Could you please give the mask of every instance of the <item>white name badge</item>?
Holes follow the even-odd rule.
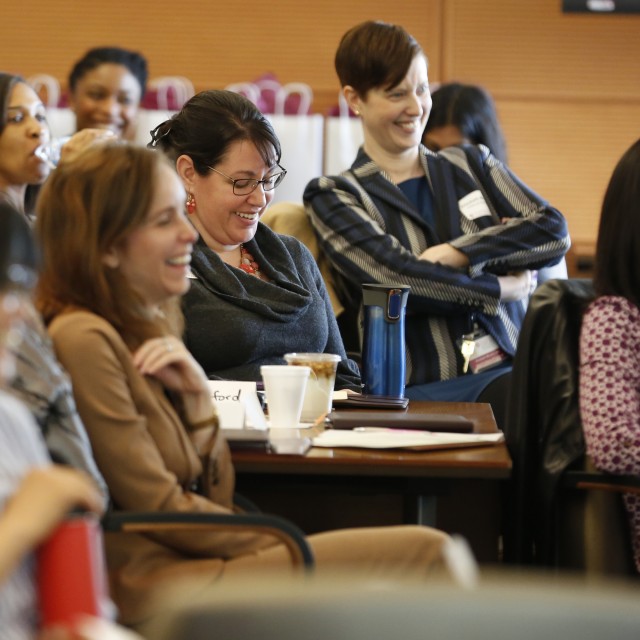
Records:
[[[216,407],[222,429],[242,429],[246,427],[253,429],[259,429],[266,430],[268,426],[257,396],[256,382],[244,381],[208,380],[211,397]]]
[[[507,355],[502,351],[492,336],[487,333],[475,339],[475,349],[469,363],[472,373],[478,373],[502,363],[507,359]]]
[[[474,220],[480,217],[491,216],[491,212],[486,203],[480,191],[476,190],[468,194],[459,200],[459,208],[463,215],[469,220]]]

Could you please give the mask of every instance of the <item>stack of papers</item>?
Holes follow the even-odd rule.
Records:
[[[313,439],[313,446],[317,447],[336,448],[342,447],[380,449],[400,449],[423,450],[492,445],[504,441],[502,432],[486,434],[466,434],[433,432],[366,427],[349,430],[336,430],[328,429]]]

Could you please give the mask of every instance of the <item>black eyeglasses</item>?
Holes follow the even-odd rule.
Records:
[[[251,193],[261,184],[265,192],[274,190],[282,181],[286,177],[287,171],[279,165],[278,166],[282,171],[261,180],[247,178],[235,179],[210,166],[208,168],[226,178],[232,183],[233,193],[238,196],[243,195],[247,195]]]

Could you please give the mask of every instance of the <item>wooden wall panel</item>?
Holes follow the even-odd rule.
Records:
[[[447,27],[443,56],[445,61],[443,72],[447,77],[474,82],[481,81],[498,96],[525,95],[551,97],[582,97],[586,99],[640,99],[640,15],[620,15],[566,14],[561,13],[561,0],[447,0],[444,6]]]
[[[139,49],[149,58],[151,76],[184,75],[190,78],[198,90],[223,87],[231,83],[252,80],[266,72],[272,72],[283,82],[307,82],[320,98],[315,111],[323,111],[327,100],[332,104],[336,102],[339,87],[333,67],[333,57],[340,37],[351,26],[366,19],[380,19],[404,25],[425,47],[436,69],[439,65],[441,21],[440,7],[442,0],[397,0],[391,3],[386,0],[324,0],[313,4],[292,0],[279,0],[269,3],[247,0],[239,4],[214,0],[193,0],[178,3],[167,0],[112,0],[102,3],[88,3],[77,0],[57,0],[53,3],[42,0],[26,0],[4,6],[0,34],[0,67],[25,74],[49,73],[64,83],[72,62],[93,45],[114,44]]]
[[[28,75],[46,71],[64,82],[72,62],[92,45],[111,43],[139,49],[149,57],[151,77],[179,74],[189,76],[198,90],[253,79],[266,72],[274,72],[282,82],[304,81],[312,86],[315,95],[314,110],[321,113],[336,102],[339,86],[332,66],[337,41],[347,28],[365,19],[381,19],[402,24],[421,42],[430,60],[431,81],[460,80],[482,84],[494,95],[505,128],[512,166],[521,177],[567,214],[573,239],[590,242],[595,236],[602,192],[617,158],[640,132],[640,16],[561,14],[561,0],[387,0],[317,1],[312,4],[289,0],[266,3],[247,0],[240,5],[214,0],[192,0],[182,3],[165,0],[113,0],[103,3],[88,3],[77,0],[25,0],[6,4],[0,24],[0,67]]]
[[[595,240],[601,200],[612,169],[621,154],[640,134],[640,16],[618,15],[561,14],[561,0],[447,0],[443,9],[443,32],[442,79],[482,84],[494,95],[505,130],[511,166],[526,182],[561,209],[568,219],[572,238],[579,242]]]
[[[640,104],[624,103],[617,105],[607,102],[561,102],[513,100],[500,102],[499,111],[508,143],[510,166],[525,182],[563,212],[568,220],[572,238],[577,241],[593,240],[596,236],[602,198],[611,173],[620,156],[640,135]]]

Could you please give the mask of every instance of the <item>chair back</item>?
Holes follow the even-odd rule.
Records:
[[[560,513],[558,531],[558,548],[557,553],[558,563],[564,568],[584,571],[589,574],[636,575],[635,565],[632,552],[631,530],[629,524],[629,519],[620,494],[606,487],[602,489],[592,488],[580,489],[580,477],[585,482],[591,483],[595,478],[606,484],[607,475],[599,472],[587,456],[584,462],[584,470],[576,471],[571,470],[566,473],[557,509]]]
[[[596,573],[633,574],[630,532],[620,493],[610,489],[593,488],[594,480],[601,486],[606,485],[607,475],[597,471],[587,456],[579,409],[579,339],[583,314],[594,295],[591,281],[585,279],[549,280],[538,287],[531,300],[524,320],[514,364],[507,420],[507,441],[514,464],[514,470],[507,515],[513,524],[505,534],[506,560],[524,564],[532,563]]]
[[[270,206],[260,220],[277,233],[295,237],[303,243],[309,249],[316,261],[321,272],[336,318],[345,310],[336,294],[334,282],[327,259],[320,249],[315,233],[302,203],[292,202],[279,202]]]
[[[579,415],[578,396],[579,334],[583,311],[594,295],[590,280],[549,280],[538,287],[531,298],[521,330],[513,368],[511,389],[508,404],[505,436],[514,465],[509,496],[507,517],[509,524],[505,533],[505,558],[511,562],[551,564],[553,556],[553,508],[559,478],[566,469],[583,461],[585,446]]]
[[[61,89],[58,80],[52,75],[44,73],[40,73],[29,76],[26,80],[28,84],[34,89],[41,99],[46,108],[55,108],[59,106],[61,95]]]

